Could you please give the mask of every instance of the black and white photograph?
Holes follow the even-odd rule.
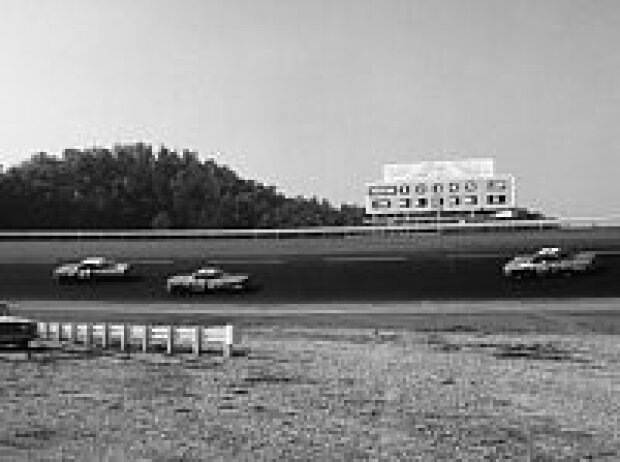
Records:
[[[0,462],[41,461],[292,461],[551,462],[620,461],[620,137],[620,0],[0,0]]]

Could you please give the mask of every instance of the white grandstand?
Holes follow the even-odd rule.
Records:
[[[383,179],[367,184],[365,201],[366,223],[374,225],[385,225],[414,223],[480,221],[492,219],[513,219],[527,216],[527,211],[516,207],[516,183],[512,174],[496,174],[493,159],[484,158],[455,161],[430,161],[411,164],[389,164],[384,166]]]

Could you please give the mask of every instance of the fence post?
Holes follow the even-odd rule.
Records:
[[[124,352],[128,351],[129,343],[129,331],[128,326],[125,322],[124,324],[123,322],[121,332],[121,338],[120,349],[123,353]]]
[[[148,348],[150,340],[150,336],[151,332],[150,331],[151,327],[149,324],[145,324],[144,327],[144,331],[142,339],[142,350],[145,354],[148,350]]]
[[[202,351],[202,347],[203,331],[202,326],[195,326],[194,329],[193,348],[193,354],[199,357]]]
[[[173,355],[174,351],[174,340],[175,330],[173,325],[169,325],[168,327],[167,325],[167,354],[169,355]]]
[[[59,343],[62,339],[62,323],[58,322],[56,323],[55,323],[57,327],[57,330],[55,334],[55,341],[56,339]]]
[[[229,324],[228,323],[225,327],[225,338],[223,348],[223,354],[225,357],[229,357],[232,355],[233,335],[233,326]]]
[[[40,328],[39,336],[44,339],[48,339],[49,335],[49,323],[47,322],[42,322],[39,324]]]
[[[93,345],[93,324],[87,321],[86,326],[86,330],[85,341],[84,343],[87,349],[91,349]]]
[[[77,331],[77,326],[75,322],[71,322],[70,324],[69,339],[72,344],[78,343],[77,342],[77,336],[78,338]]]
[[[104,322],[102,328],[102,348],[105,349],[109,348],[110,344],[110,327],[108,322]]]

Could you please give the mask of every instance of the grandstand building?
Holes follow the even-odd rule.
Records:
[[[525,210],[516,207],[516,188],[515,179],[512,175],[496,173],[493,159],[468,159],[459,161],[430,161],[413,164],[389,164],[384,166],[383,179],[367,184],[365,202],[365,223],[375,225],[383,225],[446,222],[481,221],[501,219],[529,218],[529,213]]]

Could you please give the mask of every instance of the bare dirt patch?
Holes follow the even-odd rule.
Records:
[[[113,352],[88,353],[70,349],[37,351],[29,362],[22,354],[0,353],[0,381],[3,395],[0,404],[0,460],[199,460],[484,460],[597,460],[617,460],[620,456],[620,393],[620,340],[610,336],[488,335],[474,331],[433,334],[399,331],[377,332],[366,329],[262,328],[244,332],[245,353],[229,359],[211,353],[196,359],[186,354],[170,357],[159,354],[132,353],[129,357]]]

